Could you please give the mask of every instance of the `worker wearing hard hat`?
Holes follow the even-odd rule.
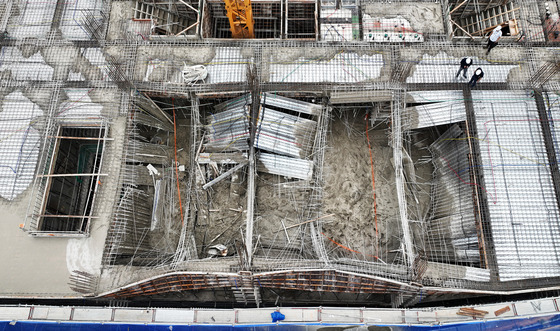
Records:
[[[489,54],[490,50],[498,44],[498,40],[501,38],[502,34],[502,29],[501,25],[497,25],[492,32],[488,40],[488,43],[486,47],[487,49],[487,55]]]
[[[456,75],[456,79],[460,74],[462,70],[463,72],[463,76],[466,80],[467,76],[467,71],[468,69],[471,65],[473,61],[472,62],[472,58],[468,57],[467,58],[463,58],[460,63],[460,67]]]
[[[483,78],[484,74],[484,73],[480,67],[475,70],[475,71],[469,82],[469,86],[472,88],[474,88],[475,87],[477,82],[478,82]]]

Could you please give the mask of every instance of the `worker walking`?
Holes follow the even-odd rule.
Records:
[[[501,25],[498,25],[492,32],[488,40],[488,43],[486,47],[487,48],[487,52],[486,55],[488,55],[491,49],[497,45],[500,38],[501,38],[502,34],[502,29]]]
[[[467,78],[467,71],[469,67],[470,67],[472,63],[472,59],[469,57],[465,58],[463,58],[460,63],[460,67],[456,75],[456,79],[460,74],[462,70],[463,72],[463,77],[466,78]]]
[[[475,71],[469,82],[469,86],[472,88],[473,88],[477,85],[475,84],[482,79],[484,75],[484,73],[480,67],[475,70]]]

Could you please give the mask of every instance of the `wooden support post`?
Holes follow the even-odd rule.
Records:
[[[199,13],[199,10],[196,9],[186,2],[182,0],[178,0],[189,8],[196,12],[197,13]]]
[[[159,110],[164,117],[165,118],[167,119],[170,124],[173,124],[173,122],[169,116],[158,106],[155,103],[146,93],[142,93],[147,100],[157,109]]]
[[[462,31],[466,34],[472,39],[474,40],[474,37],[464,29],[458,24],[451,19],[450,18],[450,22],[455,25]]]
[[[200,22],[196,22],[194,23],[188,27],[176,34],[175,36],[178,36],[184,33],[194,27],[198,25],[199,23]]]

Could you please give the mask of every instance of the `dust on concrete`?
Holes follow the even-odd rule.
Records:
[[[290,247],[301,246],[301,231],[306,228],[293,227],[284,231],[284,227],[297,225],[307,220],[305,212],[307,208],[309,195],[307,188],[301,189],[282,189],[278,187],[291,181],[280,176],[263,173],[257,173],[255,185],[256,189],[255,198],[254,235],[255,255],[274,257],[280,254]],[[247,197],[246,193],[247,181],[246,171],[238,171],[230,178],[221,181],[202,193],[199,203],[200,210],[195,228],[195,238],[200,259],[207,256],[207,250],[209,246],[220,244],[227,245],[230,254],[236,251],[236,242],[241,242],[245,235],[247,215]],[[203,167],[207,180],[214,178],[221,172],[216,172],[210,167]]]
[[[441,4],[437,3],[416,2],[394,3],[379,3],[369,3],[362,7],[364,12],[365,13],[373,17],[384,18],[393,18],[400,16],[409,21],[413,29],[421,33],[445,33],[443,19]]]
[[[50,66],[54,68],[53,80],[64,80],[68,78],[68,75],[72,67],[78,56],[79,50],[77,47],[67,46],[61,47],[46,47],[41,50],[41,53],[46,63]],[[65,61],[61,61],[62,58]]]
[[[312,60],[315,62],[327,62],[335,57],[343,51],[346,53],[355,53],[359,56],[373,56],[381,53],[383,57],[383,66],[379,76],[374,81],[388,81],[390,77],[391,54],[382,50],[347,47],[341,48],[327,47],[279,47],[277,48],[263,48],[262,55],[261,74],[263,81],[269,81],[271,70],[271,64],[290,64],[299,61]]]
[[[111,6],[109,24],[107,32],[107,40],[111,40],[126,39],[126,29],[122,28],[124,24],[133,17],[133,8],[135,7],[135,3],[132,1],[112,1]]]
[[[245,184],[246,179],[244,173],[240,171],[227,180],[223,180],[206,190],[202,190],[199,200],[199,212],[195,227],[195,238],[199,258],[203,258],[207,257],[207,249],[211,246],[219,244],[225,245],[228,249],[228,253],[230,254],[236,251],[236,243],[241,243],[246,217],[246,204],[247,202]],[[201,168],[206,170],[206,182],[220,175],[211,166]]]
[[[292,62],[297,60],[301,58],[312,59],[318,60],[318,61],[331,59],[339,53],[340,49],[333,48],[313,47],[300,47],[296,48],[288,47],[280,47],[266,50],[272,55],[271,58],[273,62]],[[267,53],[263,49],[263,54]]]
[[[209,64],[215,56],[216,51],[214,47],[167,47],[139,46],[137,54],[137,58],[135,72],[135,80],[140,81],[144,80],[151,60],[160,60],[162,64],[159,68],[155,68],[148,78],[151,81],[166,81],[173,77],[173,74],[180,71],[185,63],[187,65]]]
[[[309,182],[290,179],[280,176],[263,173],[258,173],[257,180],[256,198],[257,214],[255,226],[256,233],[260,234],[258,254],[270,257],[275,257],[281,254],[285,255],[289,253],[291,257],[299,257],[313,252],[301,250],[303,238],[308,228],[304,222],[308,221],[311,216],[309,208],[311,188]]]
[[[377,232],[376,234],[375,214],[370,157],[366,132],[365,110],[344,110],[332,121],[332,131],[328,141],[329,148],[325,157],[325,180],[323,202],[323,214],[334,214],[332,221],[323,226],[324,234],[335,241],[361,254],[358,258],[374,260],[373,256],[377,256],[389,263],[392,256],[389,252],[399,248],[400,223],[398,219],[398,202],[395,187],[395,177],[391,159],[393,152],[388,143],[388,127],[386,123],[379,123],[374,129],[368,123],[374,169],[377,211]],[[344,256],[353,253],[337,248],[340,255]]]

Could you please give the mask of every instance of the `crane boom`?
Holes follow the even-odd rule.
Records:
[[[251,0],[224,0],[226,10],[230,25],[230,29],[232,33],[232,38],[254,38],[254,22],[252,13]]]

